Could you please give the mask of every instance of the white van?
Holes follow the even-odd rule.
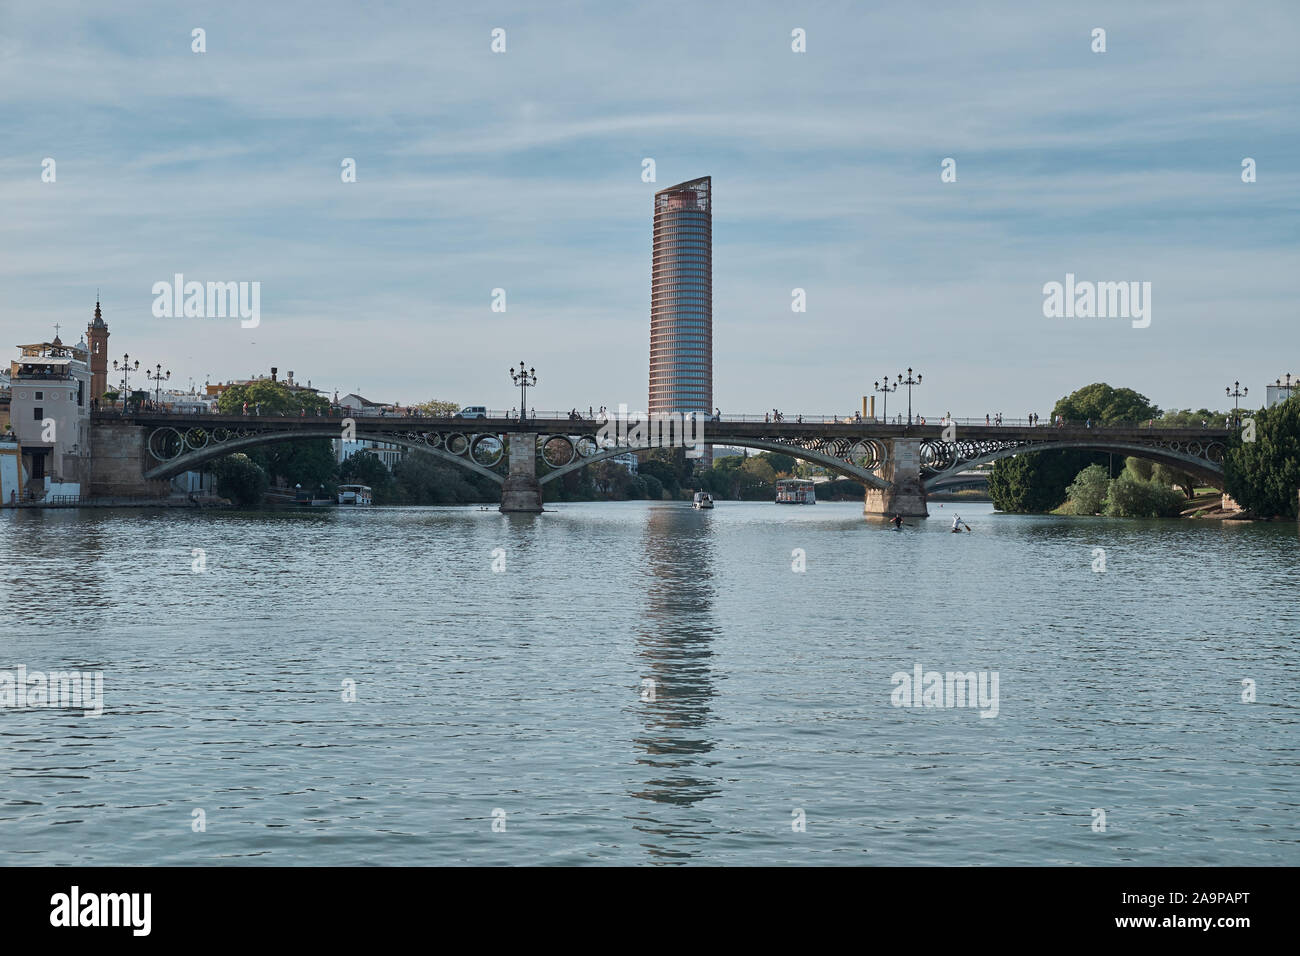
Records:
[[[467,418],[483,418],[487,417],[487,410],[485,406],[468,406],[463,408],[457,413],[456,417]]]

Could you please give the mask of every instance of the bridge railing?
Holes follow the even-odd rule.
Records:
[[[1153,419],[1109,422],[1104,425],[1084,420],[1055,422],[1045,417],[1036,421],[1025,418],[998,417],[994,415],[975,417],[924,416],[913,413],[911,426],[941,426],[952,423],[962,428],[1032,427],[1041,429],[1062,428],[1142,429],[1183,428],[1236,428],[1245,413],[1234,419],[1207,419],[1190,424]],[[705,423],[856,424],[904,426],[908,424],[906,415],[864,417],[856,413],[845,414],[767,413],[704,415]],[[249,419],[336,419],[352,418],[358,422],[375,421],[393,422],[408,418],[426,418],[420,415],[392,412],[369,414],[340,406],[333,406],[327,411],[305,414],[265,412],[259,415],[254,408],[245,413]],[[94,411],[95,419],[132,418],[157,414],[174,414],[202,418],[208,415],[227,417],[232,413],[210,413],[190,411],[179,413],[162,410],[128,411],[101,408]],[[585,411],[530,410],[526,420],[562,420],[599,424],[601,419],[598,411],[593,418]],[[485,417],[494,420],[520,420],[517,409],[488,409]]]

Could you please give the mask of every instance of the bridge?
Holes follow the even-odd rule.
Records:
[[[541,512],[543,486],[574,470],[648,447],[616,442],[600,432],[603,422],[557,415],[524,420],[493,412],[488,418],[380,417],[300,417],[103,411],[92,413],[92,496],[169,495],[169,479],[220,457],[270,443],[317,438],[381,442],[430,455],[478,474],[502,486],[502,512]],[[1073,422],[1061,426],[964,422],[925,425],[841,419],[770,421],[754,416],[708,418],[700,423],[703,444],[788,454],[864,484],[864,514],[926,517],[926,493],[953,484],[961,473],[996,460],[1028,452],[1067,450],[1107,452],[1146,459],[1184,470],[1211,487],[1223,488],[1223,457],[1235,432],[1227,427],[1170,428],[1141,423],[1095,427]]]

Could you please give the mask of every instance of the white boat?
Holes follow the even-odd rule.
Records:
[[[698,510],[714,509],[714,501],[710,493],[706,492],[696,492],[693,497],[693,507]]]
[[[372,489],[362,484],[343,484],[338,486],[337,502],[341,505],[372,505]]]
[[[815,487],[813,481],[802,479],[781,479],[776,482],[776,492],[775,503],[782,504],[816,504]]]

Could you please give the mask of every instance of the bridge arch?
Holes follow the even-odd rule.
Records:
[[[218,442],[209,441],[204,447],[188,451],[158,464],[143,475],[147,479],[168,479],[184,472],[198,469],[211,460],[263,445],[295,440],[324,439],[335,440],[341,438],[338,425],[331,427],[298,429],[291,431],[277,431],[255,432]],[[458,455],[407,436],[385,432],[368,432],[359,426],[354,436],[356,440],[380,442],[422,452],[470,470],[499,484],[504,484],[504,476],[470,459],[468,442],[465,455]]]
[[[1012,445],[958,461],[950,467],[932,473],[923,481],[926,492],[950,481],[955,474],[1005,458],[1042,451],[1073,450],[1120,453],[1177,468],[1204,480],[1212,486],[1222,489],[1224,478],[1223,468],[1220,463],[1171,448],[1133,442],[1094,440],[1060,440],[1030,444]]]
[[[732,447],[744,447],[786,455],[817,464],[845,477],[861,482],[866,486],[887,490],[892,484],[870,470],[826,453],[763,439],[747,437],[731,437],[710,433],[709,444]],[[584,458],[578,458],[539,477],[539,483],[544,484],[585,466],[632,453],[653,450],[648,448],[636,448],[622,445],[606,449]]]

